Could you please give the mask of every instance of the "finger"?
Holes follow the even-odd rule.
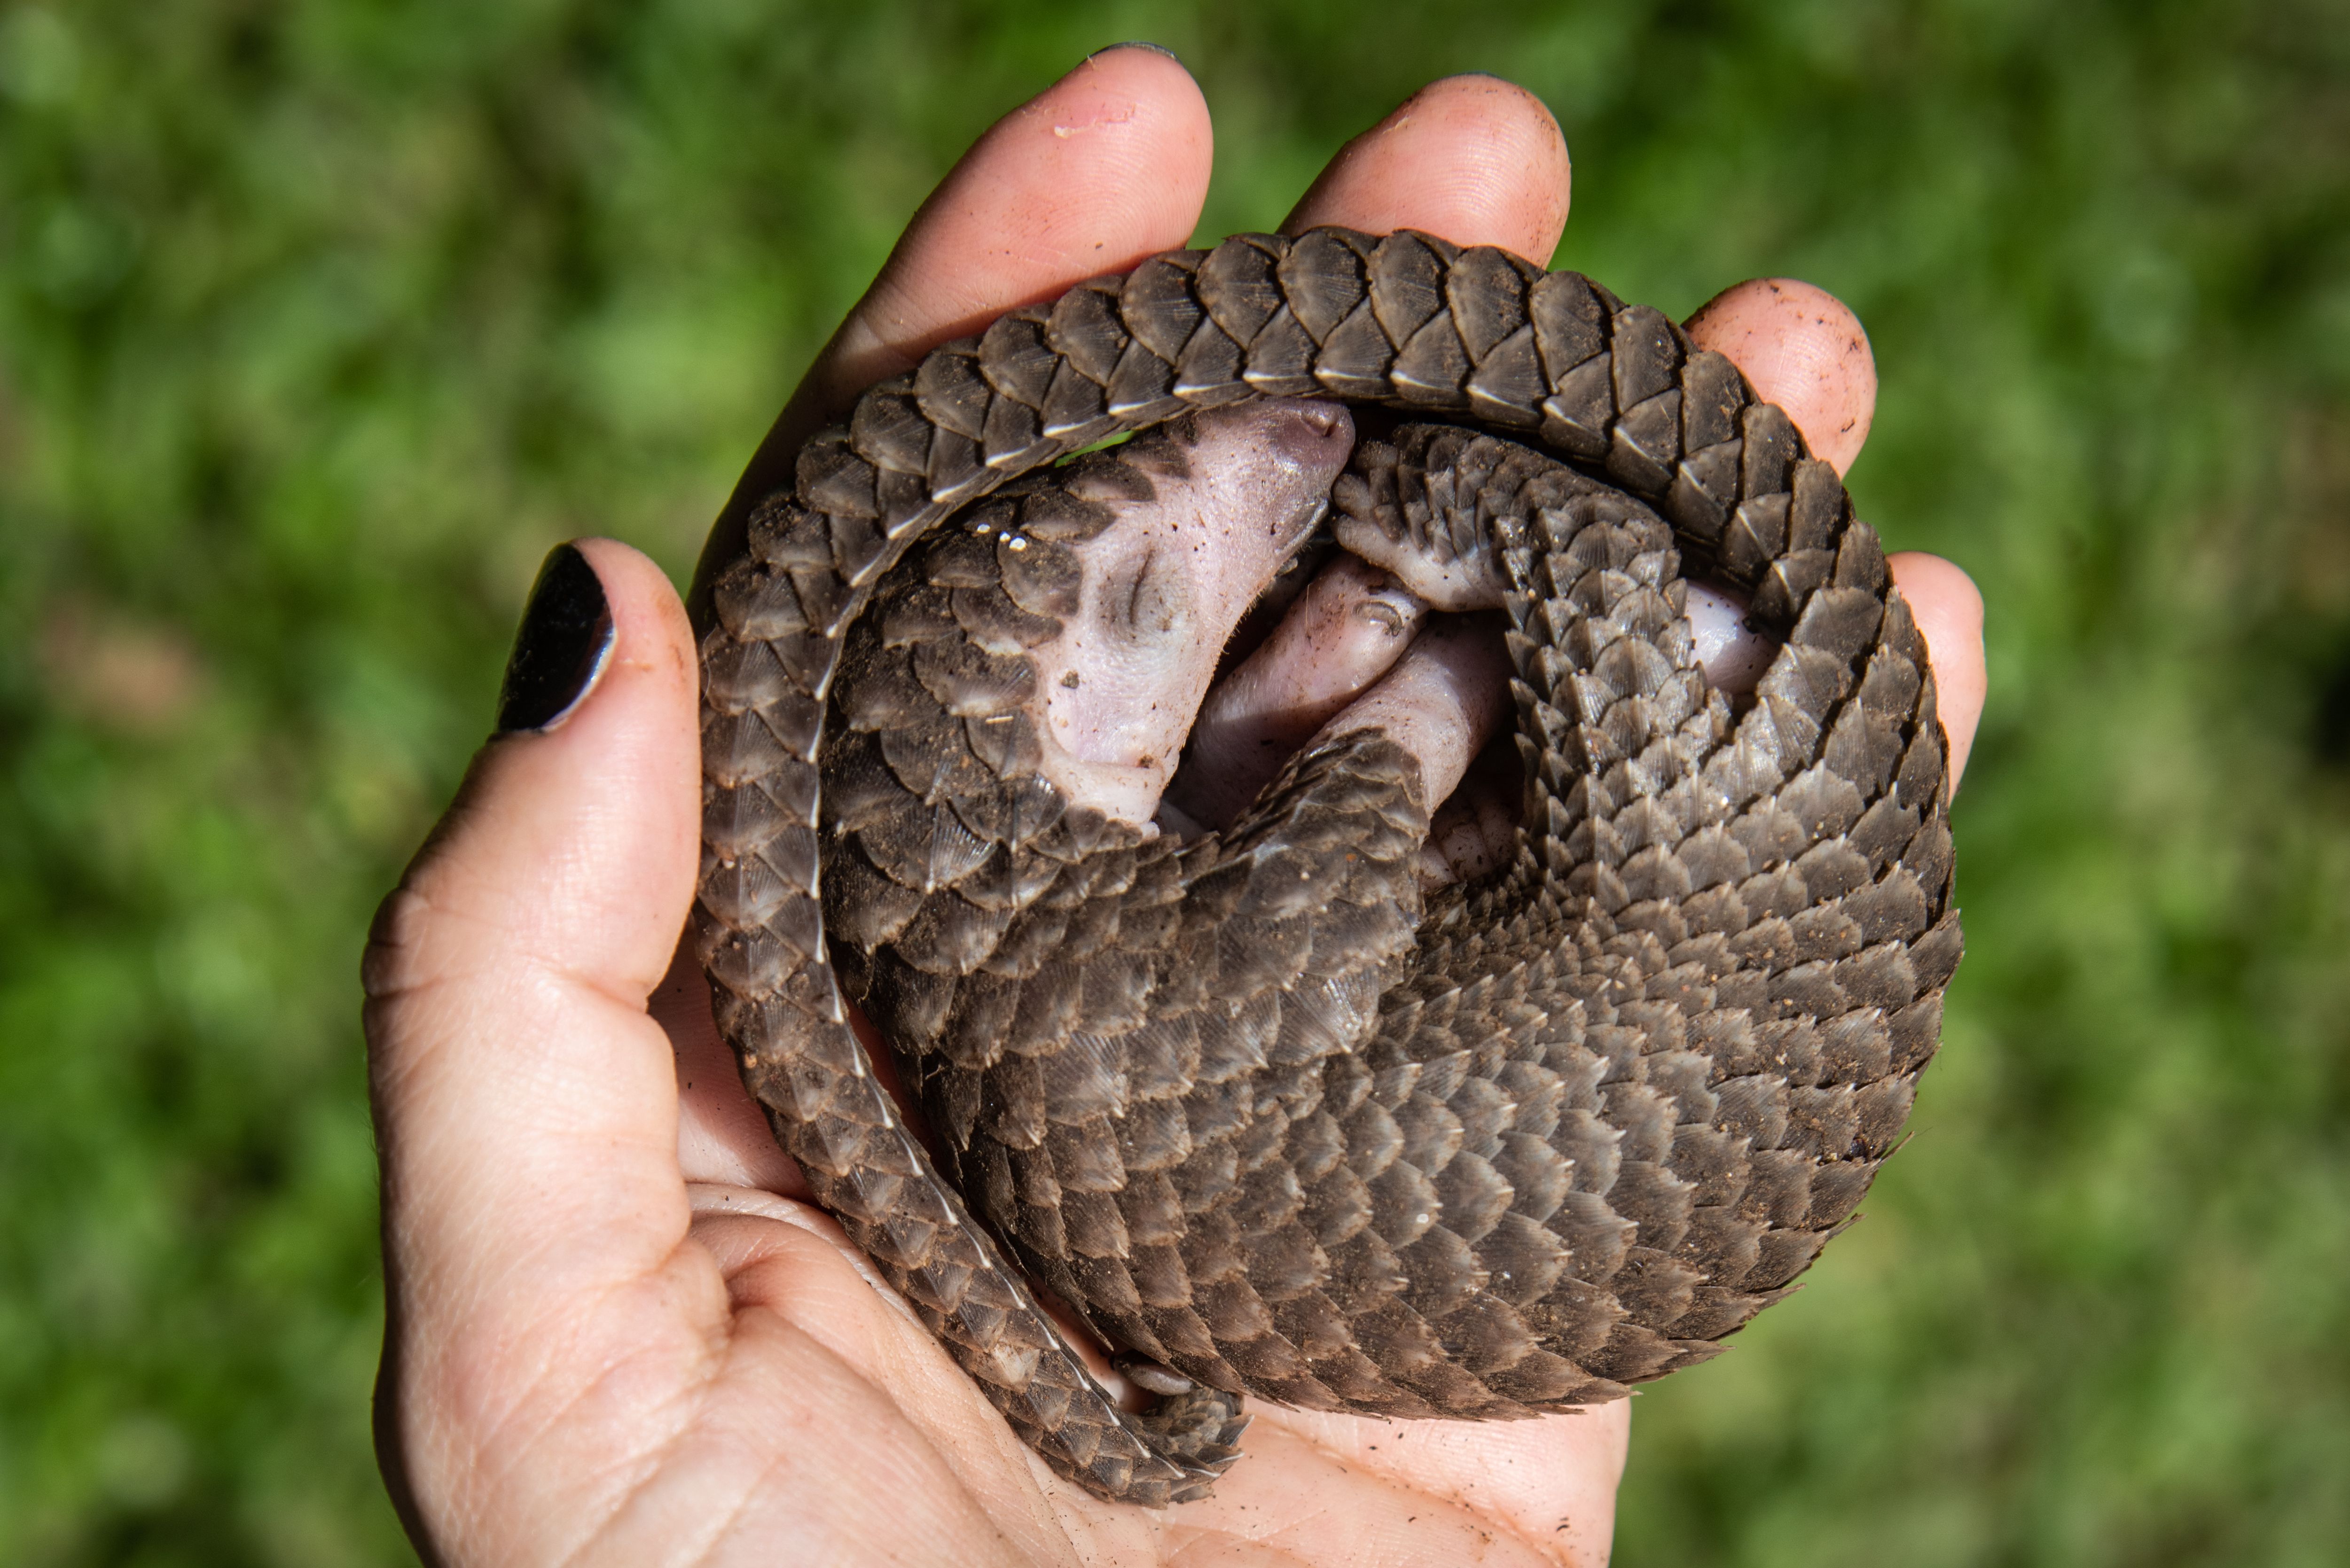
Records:
[[[1732,359],[1761,396],[1784,409],[1815,454],[1844,473],[1859,452],[1871,428],[1877,385],[1869,342],[1856,317],[1830,293],[1793,279],[1758,279],[1737,285],[1717,296],[1692,317],[1686,327],[1695,341]],[[1968,758],[1987,691],[1981,595],[1965,573],[1947,560],[1907,551],[1890,556],[1890,566],[1926,640],[1937,683],[1939,711],[1948,737],[1951,784],[1954,793]]]
[[[1539,99],[1521,87],[1489,75],[1467,75],[1432,82],[1339,151],[1282,226],[1292,235],[1316,224],[1343,224],[1382,234],[1401,228],[1419,229],[1462,245],[1492,244],[1541,262],[1555,251],[1569,208],[1571,171],[1567,147],[1556,121]]]
[[[609,616],[609,649],[584,696],[552,729],[499,734],[478,754],[455,803],[379,914],[365,959],[366,1015],[385,1186],[389,1260],[396,1277],[428,1287],[443,1311],[502,1301],[528,1308],[654,1267],[677,1245],[689,1218],[677,1164],[672,1055],[644,1004],[667,968],[691,898],[700,829],[692,643],[678,598],[657,566],[611,541],[586,541],[570,561],[589,567],[581,594],[599,593]],[[561,552],[543,578],[517,647],[517,670],[542,647],[547,594]]]
[[[1949,768],[1953,794],[1964,770],[1986,699],[1987,679],[1983,642],[1983,605],[1981,594],[1966,573],[1948,560],[1919,552],[1901,552],[1890,556],[1888,565],[1925,640],[1936,683],[1938,708],[1949,743]]]
[[[649,1012],[669,1038],[674,1053],[678,1098],[678,1167],[684,1182],[807,1200],[813,1196],[800,1168],[779,1147],[764,1112],[743,1083],[737,1055],[720,1034],[712,1013],[710,984],[691,943],[681,941],[666,976],[649,1004]],[[910,1124],[919,1129],[925,1126],[923,1114],[898,1077],[887,1044],[860,1009],[851,1004],[847,1015],[867,1051],[870,1069]]]
[[[1208,185],[1213,142],[1206,106],[1196,84],[1172,56],[1149,46],[1119,46],[1098,54],[989,129],[925,201],[871,286],[822,351],[766,436],[714,528],[697,572],[697,614],[701,585],[739,551],[750,506],[785,480],[799,446],[817,428],[843,415],[864,388],[911,366],[935,344],[978,329],[1009,308],[1055,296],[1088,277],[1127,271],[1147,255],[1184,244],[1197,223]]]
[[[1829,292],[1793,278],[1750,279],[1719,294],[1690,317],[1686,329],[1700,347],[1718,351],[1736,364],[1762,398],[1785,410],[1815,454],[1844,474],[1863,447],[1872,421],[1878,383],[1868,339],[1856,317]]]
[[[649,1010],[674,1048],[678,1101],[678,1162],[684,1181],[751,1189],[796,1199],[807,1199],[810,1190],[796,1166],[779,1147],[762,1111],[743,1085],[737,1059],[716,1028],[709,983],[690,942],[681,942]]]

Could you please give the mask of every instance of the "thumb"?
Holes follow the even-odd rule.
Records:
[[[692,898],[700,824],[693,643],[678,596],[650,559],[610,540],[560,545],[543,568],[517,639],[496,734],[475,758],[455,801],[379,913],[364,961],[365,1012],[384,1186],[387,1266],[396,1309],[428,1340],[463,1318],[530,1313],[655,1269],[683,1238],[689,1216],[676,1157],[676,1095],[671,1047],[644,1006],[666,968]]]

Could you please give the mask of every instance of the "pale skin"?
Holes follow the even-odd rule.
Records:
[[[1049,1474],[902,1308],[876,1288],[775,1147],[713,1035],[699,976],[673,961],[696,876],[699,799],[693,639],[683,603],[649,559],[611,541],[584,542],[618,628],[612,658],[583,702],[555,730],[493,740],[379,919],[366,960],[367,1022],[382,1157],[389,1322],[377,1422],[391,1493],[426,1559],[446,1564],[802,1563],[1601,1563],[1607,1558],[1629,1404],[1517,1424],[1399,1423],[1256,1407],[1243,1459],[1209,1501],[1159,1512],[1103,1503]],[[871,382],[1005,310],[1189,240],[1210,178],[1210,119],[1196,85],[1165,55],[1129,47],[1097,56],[990,130],[941,185],[776,423],[742,491],[762,490],[803,438]],[[1558,127],[1537,99],[1503,81],[1477,77],[1434,83],[1338,154],[1287,223],[1417,229],[1545,258],[1567,219],[1569,164]],[[1690,331],[1731,357],[1839,467],[1857,455],[1873,409],[1875,377],[1856,321],[1820,290],[1779,279],[1739,286],[1704,308]],[[1910,554],[1893,560],[1931,649],[1957,775],[1983,699],[1980,599],[1954,566]]]

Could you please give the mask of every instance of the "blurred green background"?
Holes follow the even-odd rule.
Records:
[[[681,578],[742,459],[922,194],[978,130],[1100,45],[1139,36],[1178,49],[1218,116],[1220,174],[1202,234],[1274,225],[1328,152],[1433,73],[1487,68],[1538,90],[1564,124],[1576,160],[1575,214],[1558,260],[1679,315],[1740,276],[1794,274],[1836,290],[1868,323],[1884,379],[1877,431],[1853,489],[1892,543],[1955,557],[1989,598],[1991,701],[1956,818],[1970,950],[1915,1128],[1854,1231],[1722,1361],[1642,1396],[1618,1544],[1623,1563],[2319,1564],[2350,1560],[2350,12],[2330,0],[1825,3],[1227,0],[1196,5],[582,0],[79,0],[0,12],[0,1562],[335,1564],[409,1560],[372,1469],[366,1409],[380,1315],[355,970],[366,920],[487,729],[505,642],[536,562],[555,540],[593,530],[637,542]]]

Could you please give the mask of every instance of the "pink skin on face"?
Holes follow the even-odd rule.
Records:
[[[1267,639],[1209,692],[1232,630],[1308,534],[1352,445],[1352,421],[1340,405],[1296,400],[1274,400],[1193,417],[1180,463],[1158,462],[1140,449],[1129,460],[1152,472],[1157,493],[1150,502],[1113,502],[1117,524],[1078,550],[1086,570],[1081,607],[1061,637],[1037,649],[1045,742],[1043,772],[1072,799],[1124,820],[1185,833],[1228,826],[1300,746],[1357,728],[1381,727],[1419,759],[1430,804],[1448,802],[1508,715],[1509,665],[1499,631],[1500,580],[1482,561],[1439,569],[1380,539],[1339,531],[1340,543],[1377,552],[1380,564],[1341,554],[1295,596]],[[1440,814],[1423,869],[1431,883],[1478,873],[1504,853],[1516,818],[1518,785],[1507,768],[1480,768],[1468,794]],[[1700,657],[1716,686],[1733,692],[1752,688],[1774,645],[1744,628],[1742,602],[1725,591],[1691,584],[1689,607]]]
[[[1112,503],[1118,523],[1079,551],[1086,569],[1081,607],[1061,636],[1034,650],[1044,700],[1045,774],[1075,801],[1130,822],[1149,823],[1157,810],[1226,641],[1252,602],[1310,532],[1353,445],[1353,422],[1341,405],[1299,400],[1268,400],[1195,416],[1186,454],[1189,475],[1159,474],[1154,501]]]

